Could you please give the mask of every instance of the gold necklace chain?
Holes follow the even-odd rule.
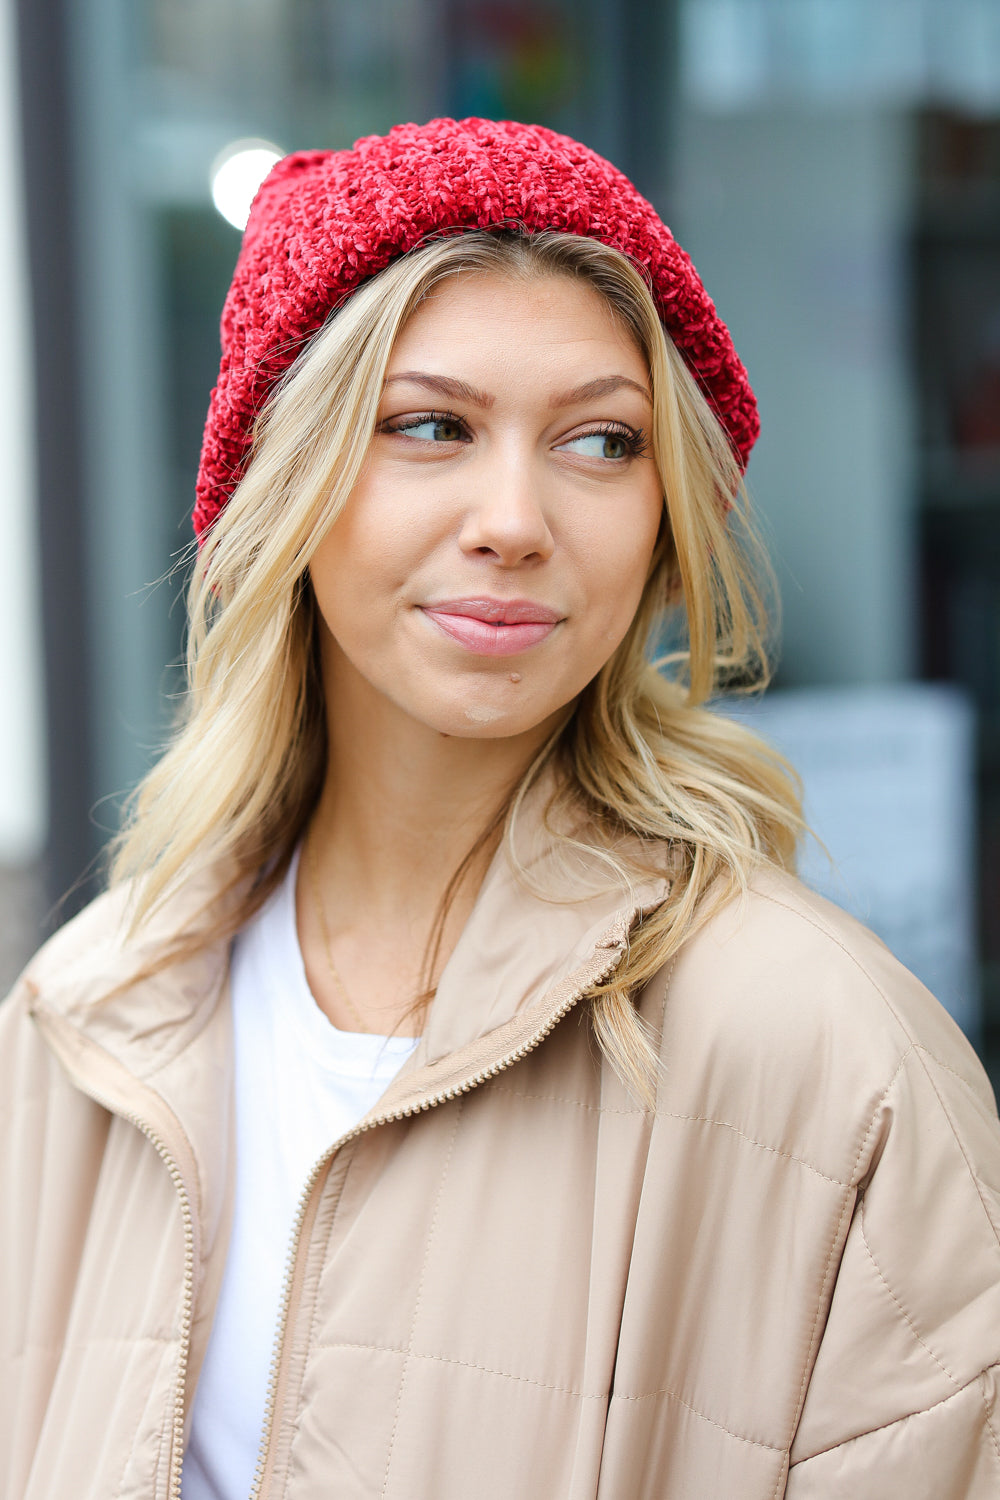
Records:
[[[330,938],[323,904],[321,899],[315,851],[311,841],[307,841],[306,856],[311,896],[320,927],[324,950],[331,977],[360,1031],[364,1031],[368,1029],[354,1004],[336,967],[332,955]]]

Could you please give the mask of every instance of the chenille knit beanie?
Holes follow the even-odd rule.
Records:
[[[266,178],[253,203],[221,323],[222,360],[207,419],[197,482],[194,528],[200,540],[229,499],[249,461],[253,424],[277,381],[328,316],[364,282],[431,235],[516,224],[530,231],[555,230],[593,238],[624,253],[648,280],[665,329],[692,370],[744,467],[759,430],[756,404],[745,369],[691,261],[653,209],[619,170],[583,145],[543,127],[475,119],[398,125],[385,135],[362,138],[350,150],[298,152],[280,161]]]

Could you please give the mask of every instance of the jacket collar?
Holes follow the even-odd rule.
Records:
[[[468,921],[442,975],[424,1035],[379,1106],[403,1110],[476,1081],[537,1038],[588,985],[607,975],[622,958],[633,923],[665,897],[667,878],[656,874],[628,889],[584,838],[568,849],[550,830],[544,817],[551,786],[543,781],[525,798],[516,820],[512,859],[505,846],[495,855]],[[155,1114],[158,1130],[174,1132],[183,1143],[218,1139],[229,1131],[232,1053],[227,994],[229,943],[214,943],[151,974],[150,961],[166,940],[184,930],[224,885],[224,873],[218,870],[189,885],[161,909],[136,938],[126,937],[128,891],[118,888],[100,898],[45,946],[26,976],[38,1025],[76,1084],[115,1111],[147,1122]],[[205,1181],[204,1153],[188,1147],[199,1198],[218,1197]]]
[[[547,778],[530,791],[519,810],[511,842],[498,850],[480,888],[476,903],[441,976],[420,1047],[411,1061],[415,1065],[434,1065],[509,1025],[513,1020],[544,1015],[552,998],[600,952],[624,953],[629,932],[642,912],[656,907],[665,897],[666,878],[652,874],[642,882],[627,885],[586,838],[586,832],[563,821],[560,840],[545,817],[552,786]]]

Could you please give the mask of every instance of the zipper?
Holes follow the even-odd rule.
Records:
[[[34,1010],[34,1017],[55,1055],[61,1059],[75,1085],[88,1097],[110,1114],[133,1126],[149,1141],[166,1168],[176,1191],[181,1212],[184,1244],[184,1259],[179,1350],[172,1404],[170,1460],[168,1470],[167,1500],[180,1500],[183,1452],[184,1400],[193,1321],[195,1266],[195,1221],[191,1198],[183,1172],[168,1143],[149,1122],[133,1111],[126,1108],[81,1075],[75,1054],[62,1048],[60,1035],[61,1018]]]
[[[492,1079],[534,1051],[577,1004],[590,987],[607,979],[621,961],[624,945],[617,949],[607,963],[571,993],[528,1040],[486,1068],[444,1091],[424,1096],[406,1107],[379,1115],[358,1125],[335,1142],[313,1168],[301,1195],[290,1241],[268,1384],[263,1428],[254,1477],[249,1500],[261,1500],[271,1458],[271,1437],[281,1380],[285,1337],[296,1281],[297,1252],[314,1190],[320,1177],[342,1146],[378,1127],[407,1118],[464,1095]]]
[[[171,1449],[168,1477],[168,1500],[180,1500],[184,1437],[184,1404],[193,1317],[194,1295],[194,1218],[189,1194],[181,1171],[165,1143],[138,1118],[125,1116],[148,1138],[166,1166],[178,1195],[182,1216],[184,1239],[184,1267],[180,1342],[173,1403]]]
[[[122,1110],[96,1089],[81,1086],[83,1092],[111,1114],[134,1126],[149,1140],[166,1167],[177,1193],[182,1215],[184,1242],[184,1265],[180,1346],[173,1400],[171,1450],[168,1477],[168,1500],[180,1500],[183,1447],[184,1400],[193,1316],[194,1294],[194,1250],[195,1244],[194,1217],[190,1198],[183,1174],[165,1141],[138,1115]]]

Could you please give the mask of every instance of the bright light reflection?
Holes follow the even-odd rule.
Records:
[[[223,217],[241,231],[245,228],[253,199],[260,185],[274,164],[285,154],[271,142],[257,139],[249,139],[232,142],[216,157],[210,172],[211,192],[214,205]]]

